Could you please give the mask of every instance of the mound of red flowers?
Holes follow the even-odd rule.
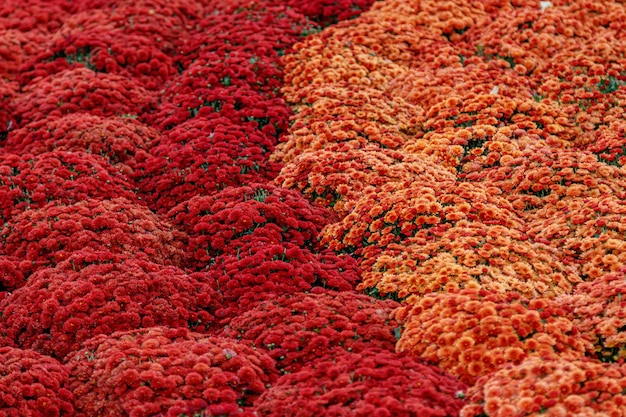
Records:
[[[181,414],[189,409],[211,415],[243,416],[247,407],[275,381],[278,375],[272,359],[264,354],[228,338],[212,337],[179,328],[152,327],[98,336],[84,343],[82,349],[71,354],[65,359],[70,374],[69,387],[75,395],[76,416],[118,416],[147,417],[175,411]]]
[[[70,375],[68,368],[57,360],[28,349],[21,349],[13,347],[0,347],[0,415],[11,417],[31,416],[36,417],[70,417],[74,416],[74,395],[69,387]]]
[[[148,261],[119,256],[109,253],[80,253],[52,268],[40,269],[29,277],[27,283],[6,297],[1,304],[0,332],[15,341],[17,345],[35,350],[62,359],[70,352],[81,347],[82,342],[96,335],[159,325],[175,328],[193,327],[197,331],[208,331],[214,321],[210,312],[218,302],[211,286],[198,275],[189,275],[177,267],[160,265]],[[99,256],[100,262],[92,264],[80,264],[80,258],[91,256]],[[109,262],[102,262],[102,256],[106,256]]]
[[[299,293],[261,302],[232,320],[224,329],[221,334],[236,339],[251,346],[266,349],[271,357],[277,361],[277,367],[284,373],[295,373],[317,358],[345,351],[357,353],[375,346],[391,352],[395,350],[396,334],[399,330],[397,322],[391,318],[391,312],[399,305],[391,300],[376,300],[365,295],[316,289],[310,293]]]
[[[409,357],[377,348],[370,348],[359,353],[337,352],[318,360],[294,373],[282,376],[273,387],[267,390],[260,398],[257,409],[261,416],[368,415],[379,417],[404,416],[408,417],[457,415],[464,404],[463,398],[465,394],[466,386],[434,367],[422,364]]]
[[[184,265],[185,254],[182,249],[187,236],[153,213],[146,207],[123,198],[106,199],[88,199],[69,205],[52,202],[38,209],[31,209],[13,217],[5,226],[0,234],[0,253],[21,258],[21,267],[30,272],[46,266],[53,266],[66,259],[74,253],[86,248],[97,250],[109,250],[115,253],[125,254],[167,265]]]

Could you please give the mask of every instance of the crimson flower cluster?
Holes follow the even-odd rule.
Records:
[[[207,331],[213,318],[208,311],[217,302],[210,285],[202,279],[202,275],[190,275],[175,266],[164,266],[147,261],[124,257],[113,262],[87,265],[77,268],[74,259],[62,262],[55,268],[47,268],[39,270],[30,276],[27,283],[4,299],[0,305],[3,314],[0,320],[0,332],[13,340],[21,347],[34,349],[62,360],[71,351],[79,349],[84,341],[99,334],[111,334],[115,332],[159,325],[177,328],[192,326],[197,330]]]
[[[270,162],[266,155],[273,150],[274,141],[251,124],[237,124],[225,118],[209,119],[195,118],[182,123],[166,133],[152,148],[148,157],[137,166],[137,171],[134,175],[139,186],[139,193],[152,209],[158,212],[165,213],[177,205],[185,202],[195,196],[214,194],[227,187],[259,182],[266,182],[275,177],[280,169],[280,164]]]
[[[279,294],[291,294],[310,290],[314,287],[319,287],[343,291],[353,290],[360,278],[355,260],[348,256],[328,258],[324,259],[311,251],[288,242],[273,243],[261,238],[251,237],[239,239],[237,243],[232,245],[229,252],[216,257],[213,263],[206,268],[206,275],[223,298],[223,306],[216,311],[217,316],[228,319],[243,313],[257,302],[270,299]],[[342,270],[342,266],[348,269]]]
[[[305,38],[308,34],[317,32],[320,28],[305,16],[298,12],[296,8],[290,7],[281,2],[271,3],[267,1],[252,3],[237,0],[237,1],[214,2],[215,10],[197,22],[196,32],[187,38],[181,47],[181,53],[176,60],[185,70],[194,62],[202,63],[206,59],[201,57],[211,57],[215,53],[223,57],[225,63],[229,63],[231,54],[235,56],[234,62],[240,62],[251,69],[258,61],[247,64],[237,58],[248,55],[256,56],[263,62],[273,62],[279,65],[280,57],[286,54],[296,42]],[[256,68],[265,68],[263,63]],[[265,84],[269,80],[259,80]]]
[[[70,375],[69,386],[75,397],[76,417],[88,417],[98,415],[105,417],[122,416],[147,417],[178,410],[193,409],[208,415],[244,416],[244,407],[248,406],[274,382],[278,375],[274,362],[269,356],[228,338],[211,337],[182,328],[153,327],[98,336],[84,343],[83,348],[69,355],[66,360]]]
[[[15,101],[16,110],[13,115],[20,126],[52,116],[60,116],[72,113],[87,112],[99,116],[138,116],[151,110],[155,104],[155,97],[151,92],[126,77],[117,74],[99,73],[85,67],[77,67],[56,73],[25,86],[23,92]]]
[[[23,126],[8,133],[5,144],[5,149],[10,152],[18,154],[30,153],[36,155],[51,151],[85,152],[100,156],[129,178],[139,162],[144,160],[148,151],[161,135],[159,131],[144,124],[132,117],[106,117],[98,116],[88,113],[71,113],[62,117],[48,117]]]
[[[467,387],[435,367],[423,364],[405,355],[373,347],[358,353],[338,352],[318,360],[295,373],[282,376],[275,385],[266,391],[259,400],[257,410],[261,416],[287,417],[305,415],[370,415],[376,417],[400,416],[404,417],[457,415],[464,404],[463,397]]]
[[[25,283],[25,279],[24,274],[19,266],[20,262],[20,258],[12,256],[0,255],[0,301],[11,291],[20,287]]]
[[[78,30],[111,29],[122,31],[127,34],[143,36],[152,40],[158,47],[162,51],[168,55],[174,57],[179,53],[181,45],[193,33],[198,21],[207,13],[211,12],[211,4],[205,5],[206,1],[192,2],[181,0],[123,0],[119,1],[103,0],[89,0],[77,3],[72,11],[74,13],[66,19],[62,28],[56,32],[60,35]]]
[[[23,270],[32,272],[45,266],[53,266],[66,259],[73,253],[85,248],[131,254],[135,257],[166,265],[183,265],[185,255],[182,248],[185,235],[157,216],[144,206],[135,204],[121,197],[108,200],[89,199],[70,205],[60,205],[51,202],[39,209],[32,209],[15,216],[0,232],[0,253],[18,257],[23,261],[19,264]]]
[[[116,74],[120,74],[138,82],[147,89],[154,90],[161,88],[163,83],[176,73],[172,58],[160,50],[154,41],[144,36],[132,34],[127,34],[119,30],[107,30],[103,28],[95,28],[87,31],[80,29],[67,33],[63,33],[62,37],[54,38],[49,42],[45,51],[22,65],[17,81],[25,85],[40,77],[45,77],[71,68],[84,67],[100,72]]]
[[[207,264],[216,256],[224,253],[234,254],[232,247],[240,239],[246,236],[251,236],[256,239],[263,238],[269,243],[288,242],[300,247],[313,249],[317,248],[317,236],[324,226],[335,219],[334,215],[327,209],[310,202],[298,192],[281,188],[268,183],[228,188],[214,195],[194,197],[170,210],[168,215],[173,225],[178,226],[189,234],[189,245],[186,253],[192,255],[199,268]]]
[[[132,186],[121,173],[98,156],[80,152],[53,151],[37,155],[27,154],[18,155],[7,153],[0,154],[0,221],[7,221],[26,210],[40,208],[53,201],[57,204],[73,204],[89,198],[102,199],[122,197],[132,201],[137,201]]]
[[[300,292],[271,299],[262,302],[230,321],[220,335],[235,338],[248,345],[266,349],[271,357],[277,361],[277,366],[282,373],[293,373],[320,357],[343,351],[358,353],[374,346],[391,352],[395,350],[397,323],[391,316],[391,312],[399,305],[391,300],[376,300],[371,297],[351,292],[337,292],[317,288],[310,293]]]
[[[29,349],[22,349],[11,347],[0,347],[0,415],[8,417],[20,417],[24,416],[41,417],[74,417],[74,396],[69,387],[69,372],[66,366],[54,359]]]

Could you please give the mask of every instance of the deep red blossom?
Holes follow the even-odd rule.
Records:
[[[155,101],[153,94],[133,81],[120,75],[94,72],[84,66],[65,70],[34,82],[25,87],[22,94],[15,101],[16,110],[13,115],[21,126],[51,116],[60,116],[72,113],[87,112],[99,116],[139,116],[153,108]]]
[[[342,272],[337,264],[333,265],[332,261],[341,258],[321,258],[307,249],[303,249],[289,242],[272,242],[252,236],[247,236],[231,243],[224,254],[213,259],[207,268],[206,275],[223,298],[223,305],[216,311],[216,315],[227,320],[245,311],[257,302],[268,300],[282,294],[293,294],[319,287],[343,291],[353,290],[360,277],[356,270],[356,261],[347,264],[351,269]],[[324,264],[324,260],[332,262]]]
[[[3,77],[0,77],[0,142],[4,141],[9,133],[18,127],[13,117],[14,107],[14,102],[15,98],[18,94],[19,86],[16,82],[9,81]],[[0,73],[1,75],[1,68]]]
[[[266,349],[271,357],[277,361],[278,368],[284,373],[293,373],[320,357],[344,350],[355,353],[359,353],[368,348],[377,347],[391,352],[395,351],[397,322],[391,318],[391,312],[400,305],[392,300],[378,300],[365,295],[348,292],[322,291],[317,290],[313,293],[296,293],[266,300],[231,320],[220,335],[236,338],[243,343]]]
[[[208,54],[217,53],[222,56],[229,55],[233,53],[254,54],[270,62],[279,63],[280,57],[289,52],[291,46],[311,33],[316,33],[319,29],[316,24],[292,8],[281,4],[270,5],[269,2],[248,3],[244,5],[230,2],[212,2],[212,6],[216,9],[197,23],[194,33],[185,40],[180,49],[180,54],[176,59],[185,70],[195,60]]]
[[[177,328],[192,327],[198,331],[206,331],[212,327],[213,316],[208,312],[218,303],[214,292],[200,274],[190,275],[177,267],[159,265],[152,262],[109,254],[113,261],[109,263],[81,263],[79,257],[72,257],[53,268],[41,269],[30,276],[26,285],[15,291],[0,303],[0,334],[4,334],[22,348],[30,348],[62,360],[71,351],[79,349],[84,341],[94,336],[156,325]],[[84,260],[90,253],[84,250],[81,254]],[[92,253],[96,258],[103,254]]]
[[[134,187],[126,181],[125,176],[111,166],[99,156],[80,152],[53,151],[37,155],[25,154],[20,156],[7,153],[0,154],[0,222],[6,222],[16,215],[30,209],[40,208],[52,201],[62,204],[72,204],[90,198],[103,198],[123,197],[131,201],[137,200],[133,191]]]
[[[13,80],[19,73],[18,69],[21,64],[40,52],[46,40],[46,35],[37,31],[23,32],[17,29],[5,29],[0,22],[0,76],[4,79],[0,83],[7,80]]]
[[[20,417],[24,416],[41,417],[74,417],[74,394],[68,389],[69,373],[65,365],[50,357],[42,355],[32,350],[26,350],[10,347],[0,347],[0,415],[8,417]]]
[[[261,416],[289,417],[293,416],[306,417],[326,415],[422,417],[429,416],[453,416],[458,415],[465,402],[462,398],[467,387],[434,366],[424,365],[409,357],[378,348],[372,348],[359,353],[337,352],[311,363],[295,373],[282,376],[277,383],[262,395],[256,405],[256,409]]]
[[[24,274],[19,267],[20,259],[14,256],[0,255],[0,292],[5,292],[13,290],[22,286],[26,282],[25,279]]]
[[[296,0],[264,0],[261,4],[265,7],[284,7],[289,9],[293,9],[292,13],[298,13],[303,15],[315,22],[325,26],[337,23],[342,20],[346,20],[358,17],[362,13],[369,9],[374,2],[373,0],[316,0],[305,2],[300,2]],[[217,9],[227,11],[243,9],[245,13],[249,9],[256,10],[245,0],[219,0],[214,2]],[[257,9],[263,9],[257,6]]]
[[[240,51],[236,50],[225,54],[205,50],[175,81],[162,98],[165,101],[173,99],[177,94],[193,92],[197,89],[215,86],[238,86],[250,87],[256,91],[264,92],[276,96],[282,84],[282,69],[278,57],[272,59],[260,53],[254,48],[250,51]],[[202,39],[206,40],[207,34],[203,34]]]
[[[63,7],[63,1],[31,0],[4,0],[0,5],[0,27],[18,30],[22,32],[40,32],[41,34],[52,33],[56,31],[62,26],[64,21],[69,15]]]
[[[158,48],[156,42],[144,36],[133,34],[127,34],[119,29],[113,29],[103,26],[88,30],[78,29],[73,32],[64,32],[62,36],[56,36],[47,42],[47,48],[22,65],[17,79],[21,84],[26,85],[40,77],[45,77],[71,68],[86,67],[95,71],[122,75],[138,82],[144,87],[151,90],[156,90],[162,88],[164,82],[177,73],[172,59]]]
[[[215,118],[224,117],[237,124],[253,122],[256,127],[268,135],[278,137],[288,129],[288,122],[292,112],[283,100],[264,93],[258,92],[246,85],[234,86],[225,86],[221,85],[199,88],[189,92],[174,93],[172,100],[161,103],[158,109],[145,118],[154,126],[164,130],[168,130],[186,121],[195,117]]]
[[[89,30],[103,26],[122,31],[128,34],[136,34],[147,37],[155,41],[160,49],[169,55],[176,55],[183,39],[187,38],[190,29],[195,26],[195,21],[201,18],[204,12],[204,6],[202,2],[181,0],[83,0],[79,2],[71,2],[74,14],[65,19],[63,27],[58,31],[59,36],[77,29]]]
[[[102,117],[87,113],[72,113],[61,117],[48,117],[10,131],[6,138],[5,148],[9,151],[18,154],[30,153],[39,154],[55,150],[76,152],[81,151],[100,156],[125,174],[131,174],[138,162],[143,160],[147,156],[147,152],[161,135],[159,131],[144,124],[132,117]]]
[[[296,191],[277,187],[271,184],[252,184],[248,186],[226,188],[215,195],[194,197],[172,209],[168,214],[173,224],[189,233],[190,239],[187,252],[195,257],[197,261],[207,262],[213,256],[223,253],[225,247],[238,238],[251,234],[275,237],[274,244],[279,240],[288,241],[295,245],[308,248],[317,248],[317,236],[323,227],[336,219],[335,215],[328,209],[310,202]]]
[[[135,258],[148,260],[163,265],[184,265],[185,256],[182,250],[186,236],[146,208],[122,198],[116,198],[109,200],[88,199],[72,205],[60,205],[50,203],[39,209],[28,210],[14,217],[0,232],[0,254],[9,254],[22,259],[20,266],[25,273],[34,271],[43,267],[55,265],[69,257],[72,253],[87,248],[122,254],[132,254]]]
[[[270,357],[231,339],[210,337],[182,329],[154,328],[115,333],[110,336],[101,335],[87,341],[82,349],[69,355],[66,359],[70,374],[70,386],[76,398],[76,415],[80,417],[99,415],[103,417],[152,416],[167,412],[175,407],[179,409],[203,410],[204,415],[223,415],[243,417],[253,402],[277,377],[274,362]]]
[[[252,183],[269,181],[276,176],[282,164],[268,161],[269,153],[274,149],[275,139],[265,134],[250,124],[235,124],[227,119],[212,119],[194,118],[168,131],[150,152],[150,156],[138,166],[134,176],[139,184],[139,193],[152,209],[158,212],[164,212],[196,195],[211,195],[229,186],[237,186]]]

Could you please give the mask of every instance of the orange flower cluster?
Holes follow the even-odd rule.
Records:
[[[413,15],[415,23],[428,29],[431,33],[442,36],[452,42],[460,40],[461,34],[476,24],[489,20],[483,1],[445,0],[397,1],[393,0],[374,4],[371,10],[377,14],[386,11],[401,15]]]
[[[613,39],[613,35],[600,32],[595,36],[575,54],[563,52],[556,55],[539,71],[533,74],[538,84],[536,95],[541,102],[554,107],[559,106],[567,115],[567,124],[576,128],[575,143],[581,147],[592,143],[597,129],[624,118],[624,107],[626,103],[626,76],[622,75],[626,59],[612,55],[616,50],[624,52],[623,42]]]
[[[492,59],[505,59],[514,71],[522,75],[531,74],[539,65],[544,64],[552,60],[555,54],[565,51],[571,53],[580,50],[580,42],[590,39],[595,33],[591,26],[585,25],[570,11],[565,8],[550,7],[544,10],[536,7],[523,7],[507,11],[506,18],[494,19],[487,25],[470,29],[464,36],[464,40],[477,46],[477,54]]]
[[[304,40],[285,61],[285,97],[295,109],[290,133],[273,158],[285,164],[277,182],[333,209],[341,219],[320,232],[321,243],[335,251],[356,256],[363,274],[358,291],[404,301],[397,315],[406,323],[397,348],[432,362],[476,387],[462,416],[589,415],[624,416],[626,368],[603,366],[599,360],[623,361],[626,357],[624,279],[626,256],[626,71],[626,5],[615,1],[456,0],[376,1],[368,12]]]
[[[543,147],[538,149],[529,148],[523,151],[520,156],[496,167],[468,173],[462,178],[475,182],[479,181],[499,189],[526,221],[526,232],[532,241],[547,245],[558,251],[560,260],[568,264],[578,265],[582,279],[594,279],[623,265],[626,260],[626,252],[623,248],[626,238],[623,218],[626,213],[626,172],[621,168],[606,164],[593,154],[582,150],[562,149]]]
[[[328,226],[321,232],[322,242],[337,251],[353,253],[361,257],[363,280],[358,289],[376,288],[382,295],[396,293],[401,299],[409,295],[465,288],[482,288],[499,291],[516,290],[528,297],[559,294],[571,291],[573,284],[581,281],[575,270],[563,264],[549,247],[529,241],[524,231],[524,223],[516,214],[510,203],[486,186],[479,184],[455,182],[422,183],[407,181],[383,185],[380,191],[365,195],[356,203],[354,210],[339,222]]]
[[[406,71],[404,67],[376,54],[371,48],[357,44],[356,40],[334,35],[334,27],[331,27],[317,36],[311,36],[302,42],[294,44],[293,53],[284,57],[285,72],[283,93],[286,100],[295,104],[302,101],[308,90],[326,86],[343,87],[350,85],[369,86],[379,88],[391,79]]]
[[[535,216],[537,210],[549,206],[559,209],[567,207],[563,199],[583,197],[592,197],[603,198],[611,196],[620,199],[626,198],[626,172],[620,168],[608,165],[599,160],[597,156],[580,150],[560,149],[549,147],[528,147],[516,158],[506,158],[499,166],[468,173],[461,176],[465,181],[482,182],[500,190],[517,210],[524,213],[524,218],[531,219]]]
[[[296,189],[315,202],[331,207],[342,217],[348,214],[354,207],[357,201],[365,194],[370,194],[385,184],[396,182],[428,183],[449,182],[456,178],[448,169],[434,163],[432,158],[404,153],[398,150],[382,148],[374,144],[364,144],[352,139],[352,141],[337,143],[315,152],[306,152],[298,156],[286,166],[276,180],[282,187]]]
[[[438,366],[471,386],[482,376],[489,374],[504,364],[518,364],[530,356],[566,356],[574,358],[583,356],[590,344],[579,338],[577,329],[565,315],[565,310],[553,300],[543,298],[525,299],[515,292],[500,293],[473,289],[454,292],[432,294],[422,297],[411,297],[408,304],[397,310],[396,319],[403,323],[404,331],[397,345],[398,351],[407,351],[414,355]]]
[[[518,365],[510,365],[488,376],[482,378],[468,390],[467,396],[469,403],[461,411],[461,417],[550,416],[599,416],[624,417],[626,398],[623,393],[626,388],[626,365],[603,364],[588,360],[569,360],[550,358],[530,357]]]
[[[591,143],[586,146],[586,150],[590,151],[597,155],[601,161],[610,165],[614,165],[623,167],[626,166],[626,124],[622,118],[611,122],[607,125],[599,126],[594,133],[594,137]]]
[[[470,128],[486,130],[487,135],[494,132],[489,132],[490,129],[506,126],[512,131],[520,129],[529,134],[534,134],[538,136],[537,141],[544,140],[551,146],[563,146],[572,138],[575,132],[567,128],[565,113],[561,110],[535,101],[530,98],[510,98],[499,94],[499,89],[497,94],[476,94],[471,92],[458,96],[452,96],[440,101],[429,109],[425,115],[427,121],[423,124],[424,131],[439,133],[449,132],[459,128]]]
[[[579,329],[583,338],[592,342],[594,346],[593,353],[601,360],[605,362],[623,361],[626,357],[626,298],[626,267],[622,267],[618,271],[607,274],[589,283],[583,283],[576,287],[574,294],[559,296],[556,301],[560,304],[567,307],[569,312],[568,316]]]
[[[309,93],[304,98],[308,104],[304,104],[295,107],[296,115],[286,141],[278,146],[273,158],[287,163],[300,153],[312,150],[320,150],[332,144],[353,141],[363,144],[373,143],[385,148],[396,149],[401,148],[406,141],[419,130],[423,117],[421,108],[406,102],[401,98],[396,98],[378,90],[354,84],[344,87],[309,89]]]
[[[564,262],[580,266],[580,275],[585,280],[593,280],[608,272],[614,271],[626,264],[626,224],[624,220],[626,213],[626,201],[612,196],[602,197],[588,197],[584,195],[577,197],[569,197],[560,200],[557,205],[549,205],[535,212],[533,220],[528,221],[528,234],[534,241],[545,243],[556,249],[559,249],[560,257]]]
[[[434,105],[446,100],[449,96],[464,96],[468,94],[484,95],[488,94],[497,86],[499,95],[511,98],[519,97],[532,98],[532,86],[529,79],[517,73],[507,65],[503,65],[500,60],[488,60],[484,57],[473,56],[471,51],[457,51],[449,45],[445,45],[437,50],[439,54],[442,48],[444,56],[450,56],[451,60],[457,58],[445,66],[438,66],[422,65],[411,69],[393,80],[387,86],[387,91],[393,96],[399,96],[410,102],[421,106],[428,110]],[[452,49],[453,54],[448,54],[446,49]]]

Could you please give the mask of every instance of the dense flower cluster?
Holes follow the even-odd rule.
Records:
[[[622,393],[626,386],[626,366],[614,364],[610,365],[582,359],[578,360],[547,359],[532,356],[518,365],[510,365],[489,376],[482,377],[476,385],[469,389],[467,395],[469,404],[461,410],[461,417],[503,417],[508,415],[523,416],[557,415],[562,416],[624,416],[624,397]]]
[[[224,117],[236,124],[240,124],[253,121],[266,134],[276,136],[287,130],[290,110],[281,99],[267,96],[267,95],[256,91],[248,85],[232,86],[223,86],[220,82],[219,86],[206,86],[188,92],[184,90],[176,93],[173,99],[164,103],[146,119],[153,125],[164,130],[168,130],[194,117],[204,117],[209,118]]]
[[[7,292],[20,287],[25,283],[25,278],[23,273],[19,266],[20,258],[12,256],[0,255],[0,301],[5,297]]]
[[[106,29],[117,30],[129,35],[139,35],[150,39],[155,42],[159,49],[171,56],[175,55],[185,39],[193,32],[193,28],[197,21],[210,9],[205,11],[203,5],[204,1],[199,2],[180,0],[125,0],[119,1],[99,0],[77,1],[73,13],[64,20],[63,26],[56,33],[59,37],[82,30],[89,31]]]
[[[625,278],[626,268],[622,267],[618,271],[606,274],[592,282],[579,284],[573,294],[560,296],[557,301],[568,308],[568,316],[578,328],[583,338],[593,343],[593,349],[591,353],[601,360],[607,362],[623,361],[626,356],[626,317],[624,313],[624,303],[623,298],[626,294],[626,282]]]
[[[57,204],[73,204],[89,198],[101,199],[122,197],[132,201],[136,199],[132,186],[123,175],[98,156],[79,152],[52,151],[37,155],[27,154],[18,155],[7,153],[0,154],[0,223],[5,223],[15,215],[30,209],[40,208],[53,201]]]
[[[16,82],[9,81],[3,77],[0,77],[0,142],[5,140],[10,132],[17,127],[13,119],[14,107],[13,101],[18,93],[19,87]]]
[[[122,416],[143,417],[156,416],[173,408],[202,410],[208,415],[241,416],[242,408],[247,407],[275,381],[278,374],[270,357],[251,348],[228,338],[210,337],[181,328],[173,329],[155,327],[98,336],[85,342],[82,349],[67,356],[67,366],[70,372],[69,387],[75,395],[76,417],[87,417],[99,415],[105,417]]]
[[[452,416],[571,415],[624,416],[624,294],[626,168],[626,4],[612,0],[144,0],[6,0],[0,3],[0,368],[6,356],[40,358],[47,368],[67,371],[61,379],[41,374],[40,385],[65,387],[41,398],[39,388],[13,389],[31,383],[30,367],[13,365],[18,375],[0,395],[0,415],[167,417],[294,415]]]
[[[235,1],[215,1],[211,3],[215,10],[196,23],[194,32],[183,42],[176,60],[182,68],[186,69],[193,63],[198,61],[197,69],[207,63],[206,57],[218,58],[225,64],[230,63],[231,52],[235,63],[244,64],[244,68],[253,69],[256,62],[245,63],[240,58],[246,56],[255,56],[264,63],[281,66],[279,62],[281,56],[285,55],[297,41],[303,39],[307,34],[316,32],[320,29],[302,14],[280,2],[271,3],[267,1],[259,2],[250,2],[246,0]],[[262,64],[255,68],[264,70],[271,69]],[[262,84],[273,83],[273,80],[259,80]],[[212,77],[211,73],[205,73],[208,77]],[[274,73],[277,68],[271,70],[270,74]],[[244,70],[248,76],[253,75]],[[187,74],[193,78],[193,73]]]
[[[216,302],[212,289],[199,275],[191,276],[173,266],[162,266],[151,262],[127,258],[107,264],[93,264],[77,268],[73,259],[61,263],[55,268],[41,269],[30,276],[27,283],[0,302],[0,311],[4,312],[0,320],[0,332],[15,341],[19,346],[36,350],[62,360],[69,352],[79,349],[83,341],[100,334],[111,334],[117,331],[131,330],[144,327],[163,326],[182,328],[192,324],[196,330],[208,330],[213,320],[208,312]]]
[[[69,373],[67,367],[52,358],[38,353],[32,350],[4,346],[0,346],[0,415],[8,417],[20,417],[24,416],[41,417],[74,417],[74,396],[69,387]]]
[[[391,316],[391,312],[399,306],[396,302],[389,300],[376,300],[370,297],[350,292],[316,291],[310,293],[298,293],[262,302],[232,320],[220,335],[235,338],[246,344],[266,349],[271,357],[277,361],[277,367],[284,373],[294,373],[319,357],[343,350],[356,353],[375,346],[391,352],[395,350],[397,323]]]
[[[73,253],[85,248],[96,250],[109,250],[115,253],[124,253],[160,264],[169,265],[184,265],[185,254],[182,250],[186,236],[143,206],[121,198],[107,200],[88,199],[71,205],[59,205],[53,202],[46,205],[39,209],[32,209],[15,216],[0,232],[0,253],[18,257],[22,260],[20,267],[31,272],[46,266],[53,266],[66,259]]]
[[[154,90],[162,87],[162,83],[168,79],[176,73],[173,60],[159,49],[154,41],[143,36],[126,34],[118,30],[108,30],[101,28],[96,28],[90,31],[82,28],[73,32],[66,33],[51,40],[44,51],[23,65],[17,80],[25,85],[36,79],[60,72],[64,70],[79,67],[86,67],[98,72],[111,73],[123,75],[132,80],[137,81],[147,89]]]
[[[483,182],[498,188],[517,210],[528,212],[527,216],[532,219],[536,209],[554,205],[560,209],[559,204],[567,205],[561,201],[573,197],[594,197],[605,198],[611,196],[621,199],[626,198],[626,173],[617,167],[608,165],[599,160],[597,156],[589,152],[578,150],[560,149],[543,147],[539,148],[529,148],[519,153],[519,157],[510,159],[498,166],[467,174],[462,178],[474,182]]]
[[[149,112],[155,106],[155,99],[152,93],[126,77],[116,74],[98,73],[85,67],[77,67],[56,73],[25,86],[22,94],[15,101],[16,109],[14,116],[20,126],[52,116],[60,116],[72,113],[83,112],[89,112],[94,115],[107,117],[114,116],[140,116],[145,112]]]
[[[33,0],[24,1],[20,0],[5,0],[0,7],[0,27],[17,30],[26,33],[37,32],[43,34],[48,34],[53,33],[59,29],[68,17],[68,10],[63,7],[65,2],[57,1]]]
[[[347,215],[361,197],[388,183],[409,181],[419,183],[427,183],[448,182],[454,180],[454,174],[425,157],[407,154],[372,144],[363,145],[355,140],[326,146],[326,148],[315,152],[306,152],[293,159],[281,172],[275,181],[284,187],[297,190],[315,202],[330,207],[342,217]]]
[[[360,277],[356,269],[356,261],[345,255],[342,260],[349,259],[353,262],[344,262],[338,257],[324,259],[309,250],[287,242],[273,242],[269,239],[251,235],[248,239],[242,238],[231,244],[227,253],[217,256],[206,270],[206,274],[223,300],[223,304],[215,313],[220,317],[233,317],[246,311],[257,302],[271,299],[277,295],[297,293],[311,290],[313,286],[343,291],[353,290]],[[342,266],[347,266],[348,270],[342,270]]]
[[[168,216],[174,224],[189,233],[189,245],[186,253],[192,254],[196,262],[207,264],[214,256],[224,253],[232,255],[232,248],[239,240],[248,236],[267,239],[267,242],[289,242],[297,246],[312,249],[317,247],[317,236],[324,226],[334,220],[334,215],[325,208],[310,202],[296,191],[284,189],[268,183],[236,187],[229,187],[218,193],[211,196],[196,196],[170,210]]]
[[[351,83],[345,86],[340,82],[341,87],[312,89],[304,87],[298,90],[298,100],[302,100],[304,104],[294,107],[297,115],[288,136],[279,146],[273,157],[287,163],[306,150],[319,150],[334,144],[352,141],[357,141],[364,144],[375,143],[384,148],[398,149],[412,135],[418,132],[419,123],[423,121],[423,110],[399,97],[395,97],[370,87]],[[344,77],[356,77],[356,75],[348,74]],[[367,72],[365,63],[362,73]]]
[[[294,46],[294,52],[285,58],[285,97],[295,110],[290,130],[272,156],[285,164],[277,181],[334,210],[341,219],[323,228],[321,242],[338,253],[352,254],[359,262],[362,278],[357,288],[377,297],[403,299],[397,316],[404,324],[397,348],[441,366],[464,381],[482,387],[491,376],[520,365],[526,356],[577,366],[582,356],[592,356],[589,367],[601,366],[598,361],[623,361],[622,267],[625,259],[624,231],[625,95],[623,28],[626,10],[622,3],[610,1],[379,1],[357,19],[330,27]],[[519,387],[512,388],[496,401],[478,397],[467,408],[467,416],[540,415],[619,415],[625,403],[619,387],[593,398],[593,387],[586,403],[554,393],[556,381],[549,380],[526,396],[523,410],[512,408]],[[504,383],[499,379],[490,387],[494,390]]]
[[[86,113],[71,113],[60,118],[48,117],[13,130],[8,133],[5,144],[5,150],[18,154],[29,153],[36,155],[56,150],[63,151],[77,152],[81,151],[100,156],[124,174],[129,175],[134,171],[138,163],[142,161],[147,157],[147,153],[161,136],[160,132],[140,122],[132,117],[101,117]]]
[[[139,185],[139,193],[152,209],[158,212],[165,213],[177,205],[185,202],[195,196],[212,195],[227,187],[253,183],[264,183],[276,177],[281,165],[268,161],[267,154],[274,149],[273,141],[253,125],[237,124],[224,118],[206,119],[198,117],[184,122],[166,133],[158,142],[154,143],[149,155],[138,167],[134,175]]]
[[[0,412],[0,416],[118,416],[139,417],[209,415],[254,417],[257,398],[276,381],[280,369],[269,356],[239,340],[210,336],[253,306],[277,298],[332,291],[324,304],[341,310],[331,342],[355,351],[378,345],[393,351],[395,322],[389,318],[394,302],[376,301],[353,292],[361,276],[356,258],[320,246],[317,236],[325,226],[339,219],[334,211],[307,200],[301,193],[272,184],[283,163],[271,155],[289,130],[293,113],[282,97],[284,57],[296,43],[332,23],[359,15],[373,0],[298,2],[275,0],[131,0],[50,0],[9,0],[0,5],[0,351],[0,366],[22,357],[39,361],[51,373],[34,376],[26,361],[1,374]],[[408,103],[409,115],[398,118],[400,127],[380,130],[380,144],[399,144],[415,131],[421,109]],[[368,321],[368,313],[355,320],[336,294],[360,298],[366,312],[375,309],[367,301],[379,305],[380,320]],[[360,341],[349,324],[342,335],[338,325],[352,319]],[[409,173],[430,172],[416,161]],[[394,108],[387,107],[380,117],[393,118]],[[377,139],[379,131],[370,127],[366,133]],[[64,370],[61,380],[52,374],[60,367]],[[372,117],[358,115],[353,124]],[[405,159],[397,153],[383,158]],[[341,97],[333,99],[339,109]]]
[[[582,357],[591,344],[581,339],[578,330],[572,322],[565,317],[567,311],[552,299],[542,298],[525,299],[515,292],[500,293],[482,290],[465,290],[458,292],[443,292],[412,299],[395,314],[405,329],[396,348],[437,365],[472,386],[480,376],[490,374],[506,363],[518,364],[528,356],[573,357]]]
[[[261,396],[257,408],[260,415],[269,416],[359,415],[371,415],[377,417],[400,416],[404,417],[457,415],[464,403],[463,398],[466,386],[447,375],[437,368],[422,364],[407,356],[378,348],[371,348],[358,353],[338,352],[314,362],[295,373],[282,376],[273,387],[269,389]]]
[[[548,246],[529,241],[524,229],[523,221],[508,202],[488,187],[477,184],[452,181],[433,183],[402,182],[382,186],[379,191],[366,195],[358,201],[353,211],[340,221],[325,228],[322,234],[323,240],[332,249],[356,254],[361,260],[363,279],[359,289],[375,287],[382,294],[396,293],[401,299],[410,294],[421,294],[458,288],[482,288],[500,291],[515,290],[527,296],[552,295],[570,291],[573,284],[581,281],[575,269],[562,263]]]

